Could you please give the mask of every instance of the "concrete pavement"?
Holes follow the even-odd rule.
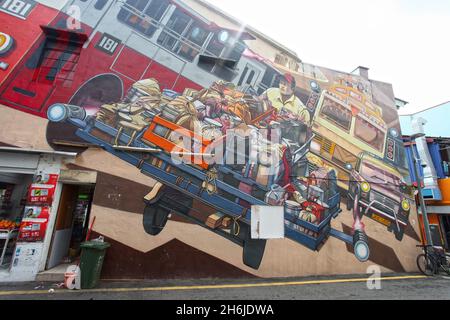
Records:
[[[334,299],[343,300],[368,299],[405,300],[416,299],[435,300],[450,299],[450,279],[440,276],[428,278],[417,274],[405,275],[383,275],[379,278],[369,280],[373,290],[368,289],[367,275],[359,276],[317,277],[313,278],[287,279],[215,280],[179,280],[157,281],[101,281],[97,288],[89,290],[69,290],[59,287],[54,283],[26,283],[0,284],[0,300],[147,300],[281,300],[329,300]]]

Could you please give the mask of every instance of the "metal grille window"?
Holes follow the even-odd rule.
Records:
[[[37,67],[32,80],[41,83],[47,84],[60,83],[65,87],[70,87],[74,79],[75,70],[78,63],[84,40],[82,39],[77,39],[79,35],[75,34],[71,35],[70,32],[65,31],[65,35],[59,37],[55,35],[48,35],[42,49],[39,59],[38,67]]]
[[[158,28],[160,21],[170,4],[168,0],[128,0],[123,5],[118,15],[118,20],[123,22],[142,33],[150,37],[152,36]]]

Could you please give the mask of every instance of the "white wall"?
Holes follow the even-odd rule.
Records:
[[[37,0],[37,2],[44,5],[55,9],[60,10],[70,1],[68,0]]]

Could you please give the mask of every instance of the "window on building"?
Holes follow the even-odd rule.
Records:
[[[281,53],[277,53],[279,54],[276,54],[275,59],[274,58],[275,63],[283,66],[288,67],[289,62],[289,58],[285,55]]]
[[[429,225],[430,229],[430,232],[432,240],[433,245],[435,246],[439,246],[444,247],[444,244],[440,228],[440,225],[436,224],[431,224]]]
[[[74,79],[75,70],[81,54],[82,46],[87,37],[81,36],[76,33],[72,33],[64,30],[63,33],[68,33],[69,36],[61,34],[60,36],[56,33],[48,34],[43,46],[39,59],[38,66],[33,76],[33,81],[48,84],[61,84],[65,87],[70,87]]]
[[[209,32],[204,25],[190,16],[178,9],[176,9],[157,41],[162,46],[170,51],[175,53],[180,56],[189,61],[193,61],[200,52],[209,34]]]
[[[158,24],[169,6],[169,0],[128,0],[123,5],[118,15],[118,20],[123,22],[142,33],[150,37],[154,34],[158,27]]]

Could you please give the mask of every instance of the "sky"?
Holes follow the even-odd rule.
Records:
[[[341,71],[350,72],[359,66],[369,67],[369,79],[392,83],[396,97],[409,102],[401,114],[408,114],[446,102],[450,100],[450,0],[316,0],[312,1],[298,0],[206,0],[212,4],[281,43],[296,52],[301,60],[305,62]]]

